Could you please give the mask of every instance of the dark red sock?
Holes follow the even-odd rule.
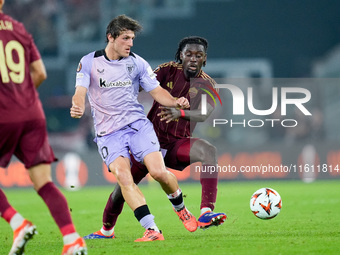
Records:
[[[17,212],[9,203],[6,196],[4,192],[0,189],[0,213],[1,217],[2,217],[9,223],[11,219]]]
[[[117,185],[115,189],[110,195],[104,210],[103,215],[103,227],[105,230],[109,230],[113,227],[115,226],[117,219],[121,212],[125,201],[121,193],[120,187]]]
[[[65,196],[61,192],[55,185],[54,183],[50,182],[39,189],[38,193],[42,198],[47,206],[52,216],[59,228],[63,236],[67,235],[75,232],[75,228],[72,222],[71,216]]]
[[[212,209],[210,210],[214,210],[216,201],[217,193],[218,173],[208,173],[210,172],[205,173],[201,172],[200,177],[200,182],[202,187],[202,191],[201,208],[206,207],[208,207]],[[210,167],[212,166],[204,165],[204,169],[210,169]],[[211,168],[212,169],[216,169],[216,166],[215,168]]]

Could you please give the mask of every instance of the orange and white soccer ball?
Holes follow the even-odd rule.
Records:
[[[275,190],[271,188],[262,188],[258,190],[252,195],[252,196],[250,200],[250,208],[254,215],[259,218],[262,219],[271,219],[275,217],[280,213],[282,206],[282,202],[280,194]]]

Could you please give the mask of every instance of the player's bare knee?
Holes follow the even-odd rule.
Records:
[[[207,144],[205,148],[204,149],[204,153],[205,151],[203,158],[205,161],[208,160],[217,159],[217,151],[216,147],[211,144]]]
[[[151,173],[150,174],[154,180],[155,179],[157,182],[162,183],[167,183],[168,181],[168,176],[166,172],[167,171],[155,171]]]
[[[116,167],[112,169],[111,170],[112,174],[115,176],[119,184],[122,188],[126,187],[132,184],[133,184],[133,180],[131,175],[129,171],[129,169],[119,168],[120,167]]]

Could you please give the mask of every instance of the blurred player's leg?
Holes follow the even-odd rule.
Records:
[[[62,254],[72,254],[70,253],[72,250],[73,254],[87,254],[87,249],[85,243],[76,231],[72,221],[67,202],[64,196],[51,180],[51,168],[49,164],[40,164],[30,168],[29,171],[30,177],[34,185],[35,190],[37,191],[39,195],[44,201],[47,206],[61,233],[63,237],[64,246]]]
[[[223,213],[214,213],[213,211],[215,207],[217,193],[218,175],[218,171],[210,172],[205,172],[201,171],[200,176],[200,182],[202,187],[201,206],[201,214],[198,220],[198,228],[207,228],[211,226],[217,226],[223,224],[226,219],[226,215]],[[202,162],[203,169],[216,169],[217,163],[217,155],[216,148],[208,142],[202,139],[198,139],[191,142],[190,157],[190,163],[195,162]],[[178,156],[183,160],[188,160],[183,154]],[[184,147],[183,152],[188,151]],[[182,146],[188,146],[187,144],[183,144]],[[177,150],[179,154],[182,150]]]
[[[9,203],[5,195],[0,188],[0,213],[1,217],[5,219],[10,225],[13,231],[13,243],[9,255],[16,254],[23,254],[26,245],[29,240],[33,238],[36,233],[36,228],[33,224],[22,217]]]

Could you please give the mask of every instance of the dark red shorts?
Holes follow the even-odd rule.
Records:
[[[182,138],[184,139],[180,139],[173,143],[162,146],[162,143],[160,148],[168,150],[167,151],[164,160],[166,167],[181,171],[183,170],[192,163],[194,163],[190,161],[190,150],[193,143],[197,140],[199,140],[199,138]]]
[[[36,165],[43,163],[49,164],[57,160],[54,155],[53,151],[49,144],[48,139],[45,120],[36,120],[13,123],[0,123],[0,167],[7,167],[13,154],[24,164],[27,169]]]

